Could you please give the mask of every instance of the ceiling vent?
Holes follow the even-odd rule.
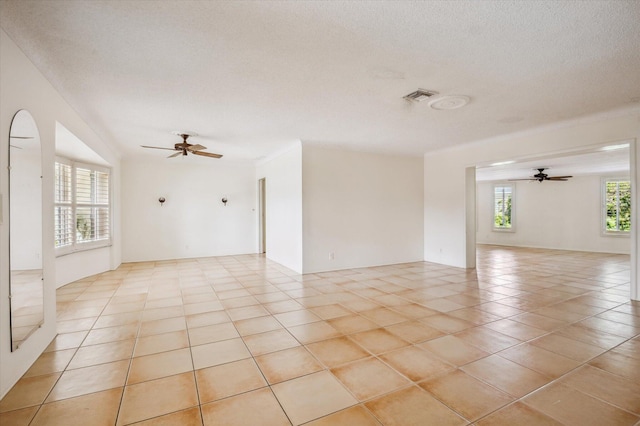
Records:
[[[438,92],[421,89],[419,89],[403,97],[405,99],[410,101],[419,102],[423,101],[430,98],[431,97],[438,94]]]

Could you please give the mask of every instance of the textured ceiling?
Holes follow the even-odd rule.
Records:
[[[129,155],[165,156],[165,152],[139,148],[141,144],[167,146],[179,142],[171,130],[193,130],[202,136],[192,140],[226,156],[221,161],[260,158],[295,140],[349,149],[414,154],[522,130],[565,119],[637,105],[640,98],[640,1],[549,1],[309,2],[175,1],[1,1],[0,25],[98,134],[117,143],[120,151]],[[410,103],[401,97],[419,88],[469,96],[472,102],[461,110],[434,111],[424,103]]]

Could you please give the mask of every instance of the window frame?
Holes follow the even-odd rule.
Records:
[[[516,230],[515,214],[516,198],[515,196],[516,192],[516,185],[513,183],[501,182],[492,184],[492,194],[491,192],[492,201],[491,205],[492,211],[491,215],[492,225],[492,232],[515,232]],[[500,227],[495,224],[496,214],[496,188],[500,188],[503,187],[509,187],[511,190],[511,226],[507,228],[508,227]]]
[[[610,182],[629,182],[631,195],[633,194],[631,186],[633,185],[629,176],[610,176],[601,178],[601,211],[600,230],[602,236],[624,238],[629,238],[631,234],[631,229],[627,231],[621,230],[611,230],[607,229],[607,184]],[[633,212],[631,212],[632,216]]]
[[[56,257],[84,251],[112,246],[113,212],[112,172],[111,168],[94,164],[77,161],[64,157],[55,156],[55,162],[71,166],[71,203],[61,203],[56,201],[56,196],[54,193],[54,237],[55,235],[55,220],[56,214],[55,209],[61,206],[71,206],[72,224],[72,244],[56,247],[54,238],[54,252]],[[108,207],[108,226],[109,224],[108,238],[99,240],[79,242],[77,240],[77,207],[92,207],[97,206]],[[78,168],[87,169],[93,172],[107,173],[108,177],[108,204],[97,204],[77,203],[77,190],[76,185]]]

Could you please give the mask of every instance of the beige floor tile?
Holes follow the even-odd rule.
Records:
[[[410,346],[386,353],[379,357],[395,369],[413,381],[418,381],[437,376],[456,369],[453,365],[446,363],[430,353],[415,346]]]
[[[271,391],[266,388],[203,405],[202,410],[203,421],[205,426],[217,426],[221,425],[238,426],[252,426],[262,424],[272,426],[287,426],[291,425],[287,417]]]
[[[630,340],[615,348],[614,348],[612,352],[629,357],[633,358],[640,359],[640,335],[634,339]]]
[[[231,320],[225,311],[216,311],[214,312],[208,312],[191,315],[187,315],[185,318],[187,323],[187,327],[190,328],[202,327],[205,326],[230,322]]]
[[[140,328],[140,336],[142,337],[152,335],[165,333],[178,331],[182,330],[186,330],[186,324],[185,319],[182,315],[178,317],[166,318],[143,322]]]
[[[319,341],[325,340],[342,336],[342,334],[325,321],[319,321],[311,323],[288,327],[288,330],[297,340],[303,344],[308,344]]]
[[[554,383],[525,398],[523,402],[537,410],[563,423],[587,426],[591,425],[598,426],[603,425],[626,424],[630,425],[640,420],[640,418],[636,416],[567,386],[558,383]]]
[[[410,345],[410,343],[398,337],[383,329],[375,329],[351,335],[350,338],[359,344],[373,354],[379,354]]]
[[[84,318],[86,319],[72,320],[68,320],[64,321],[59,319],[56,324],[56,329],[58,333],[63,334],[76,332],[81,331],[87,331],[91,329],[96,321],[96,318]]]
[[[368,357],[369,353],[367,352],[358,345],[346,337],[340,337],[307,345],[307,348],[326,366],[330,368],[363,358]]]
[[[276,314],[274,316],[284,327],[289,327],[321,321],[321,318],[309,310],[304,309],[302,310],[295,310],[295,311]]]
[[[490,354],[476,347],[465,342],[465,341],[454,336],[447,336],[427,341],[418,345],[418,346],[431,352],[446,361],[457,366],[464,365],[489,355]]]
[[[143,311],[142,318],[143,323],[164,319],[166,319],[184,316],[183,306],[175,306],[173,307],[166,308],[147,309]]]
[[[373,329],[378,328],[378,325],[372,321],[361,316],[356,314],[339,317],[328,321],[335,329],[342,333],[346,335],[360,332]]]
[[[265,317],[260,317],[243,320],[238,321],[234,322],[237,330],[241,336],[247,336],[253,334],[257,334],[269,331],[272,331],[284,328],[274,317],[270,316],[263,316]]]
[[[275,314],[287,313],[288,312],[302,310],[305,308],[297,302],[293,300],[282,300],[284,301],[270,302],[263,305],[270,313]]]
[[[220,301],[215,300],[213,301],[209,301],[197,303],[186,304],[185,303],[183,307],[185,315],[193,315],[205,313],[209,312],[220,311],[224,309]]]
[[[371,320],[380,326],[383,327],[395,324],[406,321],[408,318],[403,315],[399,313],[384,307],[371,310],[365,311],[360,312],[360,315],[366,318]]]
[[[410,384],[410,381],[405,378],[376,358],[371,357],[332,369],[331,371],[359,401],[364,401],[389,392]]]
[[[251,306],[236,308],[228,309],[227,312],[229,316],[233,321],[237,321],[241,320],[269,315],[269,312],[263,307],[259,305]]]
[[[618,345],[626,340],[626,338],[601,331],[575,325],[570,325],[557,330],[558,334],[572,339],[580,341],[606,349],[610,349]]]
[[[580,362],[585,362],[590,359],[599,355],[605,351],[603,348],[565,337],[556,333],[552,333],[528,342],[531,344]]]
[[[233,323],[228,322],[226,323],[216,324],[202,327],[190,328],[188,332],[189,336],[190,345],[194,346],[226,340],[240,337]]]
[[[43,353],[26,372],[23,377],[28,377],[46,374],[50,374],[63,371],[67,366],[77,350],[73,349],[65,350],[48,352]]]
[[[475,324],[465,320],[444,314],[439,314],[430,316],[419,320],[427,325],[442,331],[445,333],[454,333],[459,332],[468,328],[475,327]]]
[[[539,373],[514,362],[496,355],[492,355],[461,367],[463,371],[515,397],[521,397],[538,388],[550,382],[551,379]]]
[[[114,362],[65,371],[62,375],[49,395],[46,402],[50,402],[105,390],[124,386],[130,361],[128,360]]]
[[[190,372],[128,386],[125,389],[118,418],[118,425],[125,425],[197,406],[198,402],[194,374]]]
[[[190,348],[177,349],[179,350],[170,351],[134,358],[131,362],[130,369],[127,380],[128,385],[191,371],[193,368]]]
[[[599,368],[620,376],[634,380],[640,381],[640,359],[626,356],[616,352],[610,351],[590,361],[589,365]]]
[[[386,426],[429,425],[466,425],[467,421],[422,389],[414,386],[381,397],[365,404],[366,407]]]
[[[137,426],[202,426],[203,422],[200,411],[200,407],[196,407],[184,410],[161,416],[144,421],[136,423],[134,424]]]
[[[493,413],[477,422],[477,426],[505,426],[509,425],[528,426],[561,426],[562,424],[555,420],[519,402],[516,402]]]
[[[54,402],[44,404],[38,412],[30,425],[37,426],[59,425],[72,426],[88,426],[111,425],[115,424],[122,394],[124,388],[117,388],[109,390],[90,394]]]
[[[468,343],[490,353],[494,353],[516,345],[522,343],[520,340],[511,337],[483,326],[468,329],[456,334],[455,337],[459,338]]]
[[[508,349],[500,353],[500,356],[508,359],[552,378],[556,378],[577,367],[580,363],[576,361],[527,343]]]
[[[294,425],[298,425],[327,415],[351,406],[357,403],[356,399],[348,392],[332,374],[327,371],[323,371],[274,385],[272,389],[277,398]]]
[[[208,344],[191,347],[193,362],[195,370],[248,358],[251,356],[244,343],[241,338],[237,338]]]
[[[254,357],[255,356],[277,351],[301,345],[287,330],[276,330],[263,333],[251,335],[243,337],[244,341]]]
[[[264,375],[270,384],[278,383],[287,380],[319,371],[324,368],[303,346],[293,348],[271,353],[256,357],[255,359]]]
[[[40,406],[34,406],[27,408],[11,411],[0,413],[0,424],[4,425],[19,426],[28,426],[38,410]]]
[[[135,339],[127,340],[81,347],[77,351],[69,364],[68,369],[75,369],[95,365],[117,361],[130,359],[132,354],[135,343]]]
[[[121,326],[96,329],[91,330],[83,341],[82,346],[94,345],[118,341],[134,339],[136,338],[138,330],[138,324],[134,323]]]
[[[21,378],[12,388],[0,401],[0,413],[16,410],[32,406],[41,404],[45,399],[53,387],[60,376],[60,372],[48,375],[42,375],[31,377]]]
[[[87,335],[89,331],[81,331],[70,333],[58,334],[45,350],[44,352],[57,351],[76,348],[80,346]]]
[[[441,401],[464,417],[469,420],[474,421],[506,405],[514,400],[514,398],[466,374],[463,371],[457,370],[436,378],[429,380],[420,383],[420,386]]]
[[[403,322],[385,327],[386,330],[399,337],[411,343],[418,343],[444,336],[446,334],[439,330],[417,321],[411,321],[409,322]]]
[[[98,318],[93,327],[94,329],[119,326],[130,324],[137,324],[141,319],[141,313],[138,311],[131,312],[109,315],[102,315]]]
[[[261,373],[253,359],[246,359],[203,369],[196,370],[196,379],[199,393],[200,403],[202,404],[235,395],[267,386],[267,383]]]
[[[337,425],[354,426],[379,426],[381,425],[369,411],[361,405],[357,405],[319,419],[306,424],[305,426],[333,426]]]
[[[485,325],[486,327],[522,341],[530,340],[548,333],[548,331],[530,326],[510,319],[502,319],[502,320],[491,322]]]
[[[166,351],[179,349],[189,347],[189,341],[187,333],[185,330],[141,337],[138,337],[134,351],[134,357],[143,356]]]
[[[337,318],[344,316],[351,315],[352,312],[338,304],[334,304],[332,305],[328,305],[315,307],[310,309],[313,313],[322,319],[327,320]]]
[[[640,416],[640,384],[636,381],[627,379],[594,367],[585,365],[560,379],[560,383],[574,388],[582,392],[624,409]]]
[[[563,327],[567,325],[566,321],[562,321],[552,318],[534,313],[529,312],[524,314],[509,318],[510,319],[530,326],[548,331],[552,331]]]

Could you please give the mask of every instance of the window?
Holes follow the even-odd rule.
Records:
[[[493,214],[494,221],[493,226],[494,230],[513,230],[513,203],[514,189],[513,185],[506,184],[494,185],[494,216]]]
[[[54,218],[55,222],[55,246],[58,254],[110,245],[110,199],[109,170],[98,166],[77,163],[63,159],[58,159],[55,164],[55,192],[54,196],[55,208]]]
[[[606,179],[604,182],[604,198],[603,202],[604,208],[604,222],[603,227],[605,233],[619,234],[628,234],[631,227],[631,185],[629,180],[623,179]]]

